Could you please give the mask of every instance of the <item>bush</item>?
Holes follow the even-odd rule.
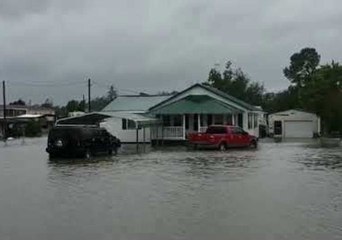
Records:
[[[31,121],[26,125],[25,132],[25,136],[29,137],[33,137],[40,136],[41,134],[41,129],[40,122],[38,121]]]

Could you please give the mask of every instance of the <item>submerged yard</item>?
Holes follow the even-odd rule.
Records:
[[[19,141],[9,142],[6,147],[2,142],[0,148],[0,239],[85,239],[260,239],[342,239],[342,148],[327,149],[318,147],[314,142],[305,142],[261,143],[258,150],[200,151],[191,151],[181,147],[172,147],[153,149],[147,149],[146,153],[134,154],[134,146],[124,147],[123,152],[114,157],[100,157],[87,161],[83,160],[67,161],[50,161],[45,151],[46,138],[26,140],[24,144]]]

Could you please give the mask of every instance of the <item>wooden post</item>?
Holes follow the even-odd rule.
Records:
[[[149,125],[150,133],[150,146],[152,146],[152,139],[153,137],[152,132],[153,126],[151,125]],[[154,131],[154,130],[153,129],[153,131]]]
[[[137,124],[136,126],[136,150],[138,153],[139,149],[139,130]]]
[[[183,114],[183,140],[185,140],[186,136],[186,116],[187,115]]]
[[[201,118],[201,114],[198,114],[198,121],[197,119],[198,125],[198,132],[202,132],[200,130],[201,126],[200,122]]]
[[[156,138],[155,141],[157,147],[159,143],[159,125],[157,125],[156,128]]]
[[[164,126],[162,123],[162,134],[161,145],[164,145]]]
[[[145,126],[143,126],[143,147],[145,153]]]

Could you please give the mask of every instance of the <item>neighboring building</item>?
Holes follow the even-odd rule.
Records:
[[[54,109],[42,107],[34,105],[35,106],[19,105],[6,105],[6,118],[7,128],[9,133],[18,132],[16,128],[21,128],[30,121],[39,121],[43,132],[47,130],[52,127],[55,121],[55,113]],[[0,135],[3,135],[4,123],[3,109],[3,105],[0,105]]]
[[[300,110],[291,109],[286,111],[274,113],[269,115],[269,134],[272,136],[286,138],[311,138],[320,134],[321,130],[320,118],[315,114],[307,112]]]
[[[104,121],[100,124],[105,127],[124,142],[143,142],[147,142],[160,140],[177,141],[185,141],[188,133],[193,132],[204,132],[209,125],[216,124],[223,124],[238,125],[251,134],[259,136],[260,125],[266,126],[265,114],[260,107],[253,106],[211,87],[199,84],[195,84],[181,92],[170,96],[162,96],[158,95],[154,96],[120,96],[114,100],[100,112],[88,114],[83,116],[58,120],[57,124],[97,124],[97,121]]]
[[[81,116],[85,114],[85,112],[81,111],[72,111],[74,112],[69,112],[68,115],[68,117],[76,117]]]

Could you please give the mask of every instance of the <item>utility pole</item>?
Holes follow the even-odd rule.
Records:
[[[85,112],[86,110],[86,105],[85,96],[83,93],[82,104],[83,102],[83,107],[82,111]]]
[[[91,110],[91,80],[89,77],[88,82],[88,111],[90,114]]]
[[[4,141],[6,141],[7,133],[7,127],[6,110],[6,94],[5,81],[2,82],[3,92],[3,121],[4,119],[3,126],[3,135]]]

